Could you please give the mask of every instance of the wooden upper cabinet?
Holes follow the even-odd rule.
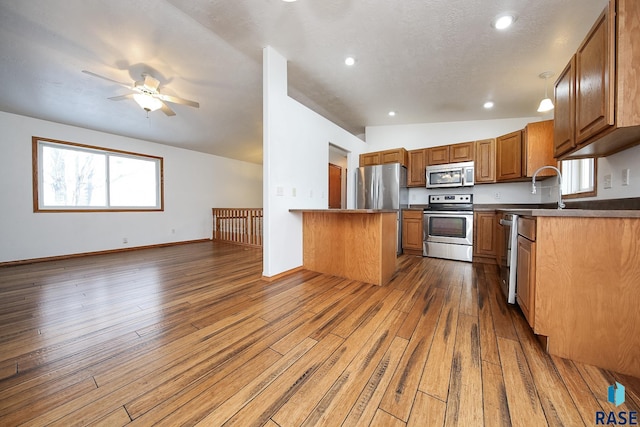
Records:
[[[496,138],[496,181],[511,181],[524,180],[532,177],[536,170],[542,166],[552,166],[556,164],[553,154],[554,120],[529,123],[524,129]],[[555,175],[554,171],[550,169],[545,169],[539,173],[540,177]]]
[[[496,181],[496,139],[486,139],[484,140],[475,141],[475,162],[474,166],[475,170],[475,183],[491,183]]]
[[[522,178],[522,139],[523,131],[519,130],[514,132],[501,136],[496,139],[496,181],[512,180]]]
[[[543,166],[555,166],[557,163],[554,157],[554,120],[549,120],[545,121],[528,123],[523,132],[523,168],[522,175],[526,178],[532,177],[536,170]],[[556,175],[554,171],[550,169],[545,169],[539,173],[539,177]]]
[[[558,158],[578,158],[590,156],[606,156],[623,150],[640,142],[640,86],[638,82],[638,71],[640,67],[640,26],[637,21],[640,14],[640,0],[610,0],[608,4],[580,46],[571,62],[556,81],[556,110],[554,114],[556,124],[555,153]]]
[[[426,155],[427,149],[420,149],[408,151],[408,161],[407,187],[425,187],[426,183]]]
[[[473,161],[475,149],[474,142],[466,142],[449,145],[433,147],[427,149],[427,165],[436,165],[469,161]]]
[[[581,143],[614,124],[614,102],[615,72],[615,9],[611,10],[615,2],[611,2],[610,7],[605,9],[592,29],[577,51],[575,58],[576,66],[576,125],[575,130],[577,143]]]
[[[393,163],[400,163],[406,167],[408,163],[408,152],[403,148],[402,148],[388,150],[375,152],[360,154],[359,159],[359,167]]]
[[[408,163],[408,153],[404,148],[397,149],[387,150],[380,152],[381,159],[380,157],[381,164],[399,163],[406,167]]]
[[[374,152],[370,153],[360,154],[359,159],[359,165],[360,167],[376,165],[381,164],[381,160],[380,152]]]
[[[576,147],[575,136],[575,86],[576,82],[575,69],[575,54],[569,63],[562,72],[555,83],[555,99],[554,118],[555,122],[554,131],[554,157],[559,157]]]
[[[467,142],[455,144],[449,146],[449,162],[454,163],[470,161],[474,161],[475,145],[472,140],[471,142]]]
[[[427,166],[434,165],[445,164],[450,163],[449,158],[449,146],[439,146],[437,147],[432,147],[427,149]]]

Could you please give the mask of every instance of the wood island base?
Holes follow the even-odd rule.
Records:
[[[394,274],[396,266],[397,218],[397,211],[361,210],[290,210],[294,212],[303,212],[303,263],[305,269],[379,285],[385,285]]]

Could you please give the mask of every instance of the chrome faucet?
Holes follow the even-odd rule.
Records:
[[[561,209],[565,207],[565,205],[562,201],[562,177],[561,173],[559,169],[553,166],[542,166],[534,172],[532,180],[532,194],[536,194],[536,177],[538,173],[542,170],[547,169],[552,169],[556,171],[558,179],[558,209]]]

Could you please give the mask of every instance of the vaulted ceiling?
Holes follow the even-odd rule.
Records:
[[[604,0],[300,0],[293,2],[265,0],[0,0],[0,110],[257,163],[262,162],[262,49],[269,44],[289,60],[289,95],[356,135],[363,135],[365,126],[505,118],[534,116],[546,84],[538,75],[546,70],[556,73],[548,82],[550,88],[608,1]],[[160,111],[146,113],[133,100],[113,101],[107,98],[131,93],[120,85],[81,73],[85,69],[120,82],[133,83],[145,72],[160,80],[160,92],[198,101],[201,108],[170,104],[177,116],[167,117]],[[491,26],[492,19],[506,11],[518,17],[513,27],[500,32]],[[348,55],[357,60],[350,68],[343,63]],[[482,108],[487,99],[496,103],[492,110]],[[390,118],[390,109],[398,113]]]

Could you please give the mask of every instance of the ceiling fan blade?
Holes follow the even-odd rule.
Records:
[[[175,112],[168,107],[163,101],[162,104],[161,110],[168,116],[175,116]]]
[[[82,70],[83,73],[102,79],[119,85],[128,88],[128,89],[132,89],[132,85],[130,84],[120,82],[112,79],[86,70]]]
[[[143,74],[144,80],[144,85],[148,88],[153,91],[157,91],[158,88],[160,83],[159,80],[158,80],[147,74]]]
[[[118,96],[108,98],[108,99],[116,101],[131,99],[134,99],[134,94],[128,94],[124,95]]]
[[[158,98],[163,101],[190,106],[195,108],[199,108],[199,104],[198,102],[185,99],[173,96],[161,94],[157,94],[159,95],[154,95]]]

